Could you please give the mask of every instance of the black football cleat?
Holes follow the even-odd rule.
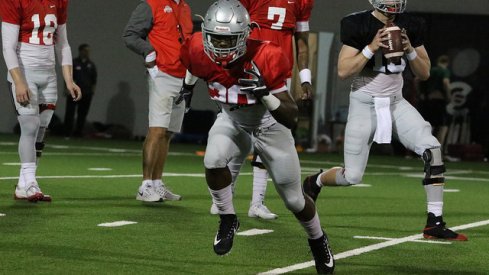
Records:
[[[218,231],[215,237],[213,246],[214,250],[217,255],[225,255],[230,252],[233,245],[233,241],[235,234],[238,230],[240,225],[236,215],[234,214],[227,214],[225,215],[220,215],[220,223]]]
[[[312,240],[308,238],[309,245],[311,249],[314,258],[317,274],[333,274],[335,266],[335,262],[334,257],[329,245],[328,239],[325,233],[323,231],[323,236],[317,239]]]
[[[321,187],[317,186],[316,182],[318,177],[323,171],[321,168],[320,172],[317,173],[313,175],[306,177],[306,178],[303,183],[303,190],[305,194],[312,198],[315,203],[321,190]]]
[[[437,217],[432,213],[428,213],[427,223],[423,231],[423,237],[426,239],[439,239],[459,241],[467,241],[468,239],[465,234],[460,234],[449,229],[445,227],[446,223],[443,220],[442,216]]]

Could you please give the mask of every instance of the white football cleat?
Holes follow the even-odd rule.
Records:
[[[182,198],[180,195],[172,193],[164,184],[154,183],[153,182],[154,189],[155,191],[164,202],[165,200],[172,201],[178,201],[182,199]]]
[[[267,220],[277,219],[278,217],[279,216],[275,214],[270,211],[265,205],[261,203],[258,204],[251,204],[250,208],[249,209],[248,216],[251,217],[256,218],[254,217],[259,218]]]
[[[21,188],[17,185],[15,190],[14,197],[17,200],[27,200],[31,202],[43,201],[44,197],[44,195],[40,189],[37,182],[32,182],[28,184],[26,184],[24,188]]]
[[[152,184],[142,184],[139,188],[138,192],[137,193],[136,200],[147,202],[159,202],[164,201],[156,191]]]
[[[214,215],[218,215],[219,213],[218,209],[216,204],[212,203],[210,210],[210,214]]]

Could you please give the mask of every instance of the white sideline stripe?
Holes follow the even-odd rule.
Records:
[[[127,225],[136,224],[137,224],[137,222],[131,221],[115,221],[117,222],[103,223],[99,224],[96,226],[105,227],[118,227]]]
[[[263,229],[252,229],[237,233],[237,235],[244,236],[250,236],[261,235],[271,233],[273,232],[273,230]]]
[[[105,168],[99,167],[101,168],[95,167],[93,168],[89,168],[86,170],[93,171],[112,171],[112,168]]]
[[[346,258],[363,254],[369,252],[396,245],[407,242],[418,240],[424,237],[421,233],[405,237],[391,240],[380,243],[358,248],[340,253],[334,256],[335,260]],[[298,270],[303,269],[314,266],[314,261],[310,261],[301,263],[282,268],[279,268],[257,274],[281,274]],[[481,221],[463,225],[457,226],[449,228],[454,231],[489,225],[489,220]]]
[[[15,146],[18,144],[15,142],[0,142],[0,146]]]
[[[364,187],[362,188],[366,187],[370,187],[373,185],[369,184],[354,184],[356,185],[352,185],[352,187]]]
[[[0,213],[0,217],[6,216],[6,214],[2,213]]]
[[[455,192],[460,192],[460,190],[458,189],[445,189],[442,191],[450,193]]]
[[[366,239],[383,240],[394,240],[395,238],[382,237],[364,236],[355,236],[352,238],[359,239]],[[441,244],[452,244],[452,242],[447,241],[443,241],[425,240],[413,240],[412,242],[426,243]]]
[[[19,166],[22,164],[20,163],[16,163],[12,162],[10,163],[6,162],[8,163],[3,163],[3,165],[8,166]]]

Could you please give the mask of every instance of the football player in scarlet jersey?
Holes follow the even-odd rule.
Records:
[[[442,217],[444,178],[445,168],[439,141],[432,135],[430,124],[423,119],[416,109],[402,97],[402,88],[403,84],[402,71],[409,65],[414,75],[423,80],[429,78],[430,64],[429,57],[423,44],[424,22],[419,18],[403,13],[406,6],[406,0],[370,0],[375,10],[354,13],[343,18],[341,22],[341,39],[343,43],[338,60],[338,74],[340,78],[353,77],[349,113],[345,133],[344,155],[345,167],[335,167],[306,178],[303,190],[315,200],[323,186],[350,186],[361,182],[367,163],[370,147],[373,142],[382,143],[390,143],[392,134],[408,149],[417,153],[423,159],[425,176],[422,181],[427,197],[427,222],[423,232],[425,238],[433,238],[465,241],[468,237],[446,228]],[[399,65],[389,61],[382,54],[381,48],[387,47],[384,43],[387,39],[388,31],[385,27],[387,22],[392,22],[403,30],[402,34],[405,56]]]
[[[308,41],[309,33],[309,21],[314,0],[239,0],[249,13],[251,21],[259,26],[254,27],[249,38],[274,42],[281,47],[288,59],[290,64],[287,80],[287,85],[290,92],[291,86],[292,69],[294,64],[293,40],[295,40],[296,48],[296,58],[302,90],[302,100],[309,100],[312,96],[312,85],[311,72],[308,67],[309,59]],[[267,184],[268,174],[259,156],[255,154],[252,162],[253,170],[253,191],[248,216],[266,219],[274,219],[278,217],[265,206],[264,201]],[[215,204],[211,209],[211,213],[217,214]]]
[[[214,252],[219,255],[227,254],[231,250],[235,234],[239,227],[239,222],[234,208],[231,184],[238,174],[239,167],[229,166],[230,163],[242,163],[253,147],[268,168],[277,190],[287,207],[296,217],[306,231],[318,272],[331,273],[334,268],[334,261],[327,237],[321,228],[319,217],[312,200],[303,194],[300,182],[300,164],[290,129],[297,123],[298,107],[288,93],[286,82],[290,69],[290,65],[281,48],[270,42],[248,39],[251,24],[248,12],[237,0],[221,0],[211,5],[206,14],[202,28],[202,33],[195,33],[182,47],[181,58],[190,73],[186,78],[184,87],[195,84],[196,77],[207,81],[210,98],[216,101],[222,110],[219,114],[210,131],[204,161],[207,182],[210,193],[220,216],[220,225],[214,240]]]
[[[0,5],[0,16],[2,20],[2,38],[4,58],[8,69],[8,80],[16,110],[21,132],[19,143],[19,153],[21,164],[19,179],[15,192],[15,198],[33,202],[40,201],[51,201],[50,197],[42,193],[38,185],[36,178],[37,161],[41,154],[44,144],[44,136],[56,106],[57,96],[57,81],[55,69],[55,55],[62,66],[62,71],[67,90],[75,102],[81,98],[80,88],[73,82],[72,73],[72,58],[71,49],[67,39],[67,32],[66,28],[68,0],[47,0],[43,1],[21,0],[1,0]]]

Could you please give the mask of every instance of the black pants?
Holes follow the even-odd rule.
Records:
[[[65,136],[70,136],[72,135],[75,113],[75,109],[77,109],[77,117],[75,130],[73,133],[76,136],[80,136],[83,134],[83,130],[86,119],[89,109],[93,94],[91,93],[85,93],[80,101],[75,102],[70,96],[67,97],[65,117],[64,121],[65,129]]]

